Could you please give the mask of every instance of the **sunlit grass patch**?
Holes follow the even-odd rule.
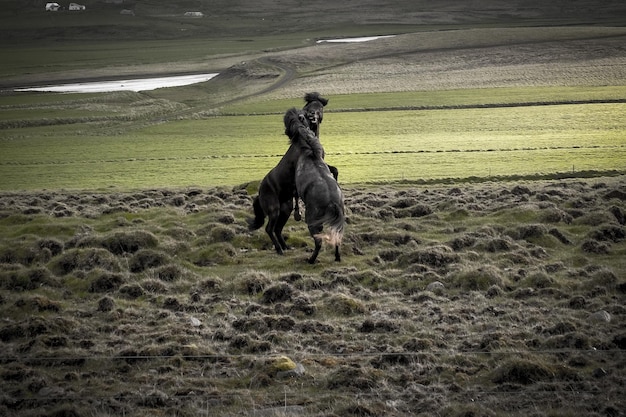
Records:
[[[622,100],[626,90],[626,86],[582,87],[542,87],[466,89],[460,90],[412,91],[381,93],[360,93],[336,95],[332,96],[327,107],[327,113],[332,113],[348,111],[364,111],[418,109],[452,109],[460,107],[517,106],[521,105],[538,104],[546,105],[560,103],[573,103],[581,101],[603,101]],[[252,100],[248,103],[226,106],[223,111],[228,114],[256,114],[281,113],[286,109],[297,104],[293,99],[275,99],[273,100]]]
[[[366,112],[332,112],[330,105],[321,131],[328,161],[339,168],[342,183],[458,178],[495,178],[512,175],[543,175],[553,173],[578,173],[591,170],[602,171],[621,169],[626,145],[621,139],[623,103],[579,103],[572,99],[571,104],[488,108],[483,107],[459,108],[453,105],[437,110],[401,109],[386,111],[376,108]],[[288,108],[302,103],[281,102],[275,113],[261,115],[209,117],[201,120],[178,120],[135,129],[133,119],[146,117],[143,111],[169,112],[176,103],[147,99],[143,94],[115,94],[90,99],[61,101],[46,109],[58,108],[59,118],[74,108],[94,109],[114,105],[115,111],[130,121],[129,130],[111,114],[95,124],[78,118],[70,124],[58,124],[41,115],[47,126],[17,126],[2,130],[3,149],[0,165],[4,180],[3,186],[11,189],[54,188],[88,188],[239,184],[260,180],[277,162],[289,145],[282,128],[282,113]],[[609,94],[607,89],[566,91],[550,89],[548,95]],[[469,101],[477,103],[490,93],[476,92]],[[31,111],[18,105],[16,112]],[[34,116],[39,111],[35,106],[32,110]]]

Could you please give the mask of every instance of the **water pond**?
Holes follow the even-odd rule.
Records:
[[[142,91],[153,90],[159,88],[183,86],[207,81],[218,75],[217,73],[206,73],[204,74],[199,74],[176,76],[152,78],[131,79],[123,80],[76,83],[18,88],[14,91],[23,92],[31,91],[40,92],[72,93],[91,93],[121,91]]]

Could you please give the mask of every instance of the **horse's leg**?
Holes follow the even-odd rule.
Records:
[[[308,264],[313,264],[315,261],[321,249],[322,245],[322,238],[318,236],[321,233],[323,228],[321,226],[317,227],[311,227],[310,225],[309,229],[310,233],[314,240],[315,246],[313,254],[311,256],[308,260]]]
[[[294,191],[294,218],[296,221],[300,221],[301,220],[301,216],[299,208],[299,196],[297,191],[298,190]]]
[[[290,216],[293,209],[293,200],[294,199],[290,198],[285,201],[281,202],[279,211],[277,215],[277,219],[274,228],[274,232],[277,240],[281,246],[284,251],[290,248],[285,241],[282,232],[284,227],[289,219]]]
[[[321,249],[322,243],[322,239],[318,237],[314,237],[315,246],[314,251],[310,258],[308,259],[308,263],[310,264],[314,264],[319,253]]]
[[[276,238],[283,250],[289,249],[289,247],[285,241],[282,233],[283,229],[287,222],[290,214],[291,210],[286,212],[282,210],[276,222],[275,231]]]
[[[328,167],[331,173],[336,181],[338,180],[338,169],[336,167],[329,165],[328,166]]]
[[[281,234],[276,232],[278,217],[274,212],[269,216],[269,220],[265,229],[273,244],[276,250],[279,255],[284,255],[282,244],[279,242],[283,240]],[[277,239],[277,236],[280,236],[280,240]],[[280,228],[282,229],[282,225]]]
[[[287,223],[293,209],[293,200],[289,199],[288,201],[283,202],[280,206],[280,213],[276,222],[276,228],[275,230],[278,241],[284,250],[289,249],[289,247],[283,236],[283,229]]]

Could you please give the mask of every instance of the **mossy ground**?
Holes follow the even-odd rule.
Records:
[[[0,277],[1,413],[6,415],[27,416],[50,415],[245,415],[257,412],[320,416],[343,415],[482,415],[486,416],[623,415],[626,260],[626,182],[622,176],[577,180],[495,182],[481,184],[353,186],[345,189],[348,220],[340,264],[327,249],[313,266],[305,262],[313,244],[303,223],[288,222],[288,241],[299,243],[283,257],[276,255],[264,231],[248,232],[245,219],[252,215],[251,197],[244,187],[146,190],[122,193],[63,192],[11,193],[0,194]],[[301,364],[305,372],[285,377],[280,364]]]

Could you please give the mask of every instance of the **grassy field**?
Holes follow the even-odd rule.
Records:
[[[222,75],[209,82],[193,86],[138,93],[111,93],[97,95],[14,93],[0,95],[0,170],[3,178],[0,189],[88,189],[235,185],[260,180],[287,148],[280,117],[289,107],[302,105],[301,97],[308,91],[318,90],[331,99],[321,134],[328,156],[340,169],[342,183],[526,176],[587,172],[624,172],[624,111],[626,68],[622,45],[626,31],[619,27],[594,26],[485,28],[477,24],[438,31],[422,27],[420,31],[359,45],[314,45],[312,34],[297,32],[297,36],[266,33],[256,43],[230,42],[228,37],[179,39],[124,42],[121,51],[103,43],[100,48],[83,45],[95,54],[85,62],[60,53],[55,60],[39,53],[5,45],[9,50],[46,63],[51,79],[81,72],[97,79],[114,69],[118,76],[138,73],[190,71],[197,68],[220,70]],[[12,72],[27,71],[21,82],[37,80],[44,74],[17,59],[3,66]],[[119,53],[123,62],[125,48],[142,51],[123,65],[107,53]],[[79,53],[82,47],[74,41],[62,42],[49,53],[64,49]],[[72,67],[60,72],[56,61]],[[196,55],[193,61],[176,53]],[[5,83],[16,82],[14,77],[6,75]]]
[[[626,103],[563,104],[534,106],[455,108],[457,100],[435,100],[443,109],[352,112],[336,108],[346,100],[340,96],[333,112],[328,111],[322,129],[327,159],[340,168],[342,184],[368,182],[532,175],[584,171],[622,171],[626,160],[626,125],[620,116],[626,109]],[[163,111],[163,102],[132,102],[139,108],[124,112],[122,107],[117,109],[121,127],[117,134],[110,134],[116,129],[110,109],[119,105],[119,101],[101,104],[89,100],[71,107],[63,102],[37,108],[20,108],[4,113],[5,122],[25,125],[41,123],[41,116],[49,116],[52,126],[7,128],[2,130],[1,189],[91,189],[202,185],[234,185],[261,179],[278,161],[287,148],[287,139],[282,132],[282,114],[233,116],[174,121],[136,129],[124,127],[124,118],[139,119]],[[355,102],[367,110],[380,101],[376,94],[370,102],[361,98]],[[405,95],[400,107],[409,107],[410,100]],[[415,107],[424,106],[418,98],[413,101]]]
[[[0,350],[0,415],[21,417],[198,416],[267,416],[624,417],[626,286],[626,25],[626,5],[620,0],[578,2],[422,0],[296,3],[286,0],[124,1],[135,16],[120,16],[118,5],[88,0],[86,14],[45,13],[38,2],[6,1],[0,11]],[[329,163],[338,167],[348,216],[340,263],[333,263],[331,251],[323,251],[314,266],[305,263],[313,243],[304,224],[290,219],[285,230],[291,249],[283,256],[276,255],[265,232],[247,229],[257,182],[274,166],[287,147],[281,116],[311,90],[330,98],[320,132]],[[220,76],[199,85],[134,93],[78,94],[14,93],[14,86],[194,72],[219,72]],[[364,44],[316,44],[316,39],[378,34],[398,35]],[[206,14],[201,20],[182,17],[191,8]]]

